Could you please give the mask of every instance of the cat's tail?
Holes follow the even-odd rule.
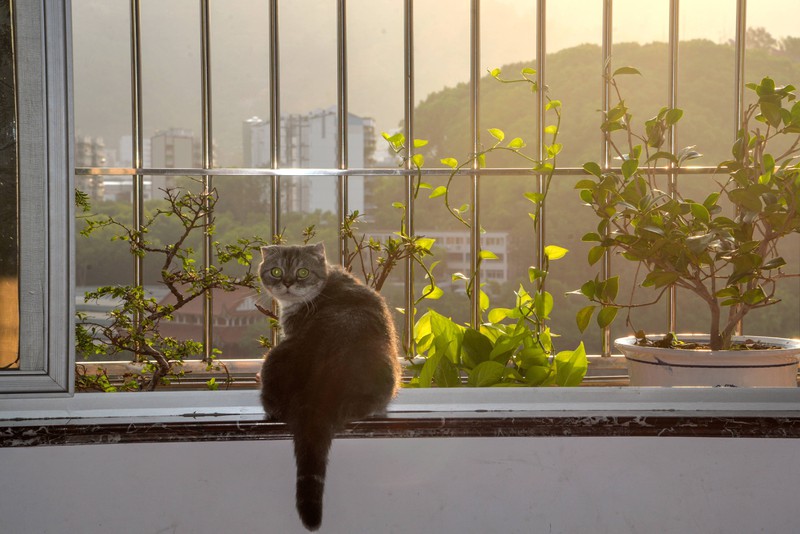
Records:
[[[307,421],[305,425],[301,424],[294,432],[294,445],[297,470],[296,489],[296,505],[298,513],[303,523],[308,530],[315,531],[321,526],[324,487],[328,454],[333,436],[332,430],[322,425],[314,425]]]

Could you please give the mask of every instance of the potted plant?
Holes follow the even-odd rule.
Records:
[[[600,220],[596,231],[586,234],[582,240],[596,243],[588,252],[591,265],[610,252],[641,266],[646,274],[640,285],[657,291],[657,302],[671,286],[692,292],[707,305],[711,317],[706,335],[686,337],[669,334],[654,342],[641,332],[614,342],[627,358],[632,385],[691,385],[796,386],[799,340],[734,336],[738,326],[749,313],[780,302],[775,289],[782,279],[797,275],[798,265],[781,256],[779,244],[789,235],[800,233],[800,103],[796,103],[794,86],[777,86],[768,76],[757,84],[747,84],[757,99],[743,111],[741,127],[732,146],[732,158],[717,165],[714,190],[704,198],[686,198],[677,191],[660,190],[656,177],[660,167],[677,167],[701,155],[690,146],[675,153],[663,150],[667,133],[682,118],[682,110],[665,108],[644,123],[643,133],[634,129],[632,117],[619,90],[617,76],[639,74],[635,68],[624,67],[606,76],[617,103],[605,113],[601,128],[616,155],[622,162],[620,170],[603,169],[594,161],[582,166],[593,178],[580,180],[575,187]],[[584,331],[596,309],[599,327],[608,327],[622,308],[635,309],[632,299],[626,304],[617,302],[618,278],[593,278],[578,291],[592,302],[577,314],[578,327]],[[668,381],[658,381],[662,373]]]

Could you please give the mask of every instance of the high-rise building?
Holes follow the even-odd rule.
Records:
[[[323,110],[316,110],[307,114],[290,114],[282,116],[280,122],[279,165],[283,168],[335,168],[337,164],[338,118],[334,107]],[[336,211],[338,182],[334,176],[290,176],[282,179],[281,196],[282,208],[286,211],[311,212],[316,210],[327,211]],[[375,148],[374,123],[372,119],[348,114],[348,167],[353,168],[363,168],[371,165]],[[246,166],[256,168],[270,167],[270,122],[253,116],[243,123],[243,158]],[[351,176],[348,181],[349,210],[364,212],[364,176]]]

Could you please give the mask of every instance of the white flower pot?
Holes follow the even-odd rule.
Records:
[[[800,351],[800,339],[793,339],[747,336],[733,339],[741,341],[749,339],[781,347],[776,349],[752,351],[724,350],[720,351],[671,349],[637,346],[635,336],[616,339],[614,344],[624,355],[627,361],[631,386],[646,386],[769,387],[797,387],[797,370]],[[682,341],[708,342],[708,335],[689,334],[677,336]]]

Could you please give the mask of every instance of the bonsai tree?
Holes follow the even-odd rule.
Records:
[[[800,103],[795,103],[795,89],[792,85],[778,86],[768,76],[757,84],[747,84],[757,99],[744,110],[741,127],[733,144],[730,159],[717,164],[716,189],[704,198],[694,199],[659,189],[655,179],[660,165],[678,167],[699,155],[691,146],[674,153],[663,150],[667,132],[682,118],[682,110],[663,108],[640,129],[634,128],[633,118],[619,90],[617,76],[640,73],[632,67],[622,67],[606,78],[616,97],[616,104],[606,112],[601,128],[622,165],[619,171],[603,169],[594,161],[582,166],[593,178],[577,182],[581,198],[600,219],[596,231],[586,234],[582,240],[597,243],[589,250],[589,264],[594,264],[606,253],[615,253],[644,267],[646,274],[640,286],[655,289],[658,301],[672,285],[692,292],[705,302],[710,312],[709,334],[711,350],[728,349],[737,326],[748,313],[780,302],[775,289],[781,279],[797,275],[798,265],[787,265],[778,248],[784,236],[800,232],[800,164],[796,158],[800,149]],[[618,278],[592,279],[578,291],[593,302],[578,313],[576,322],[583,332],[595,311],[599,309],[597,320],[601,328],[610,325],[619,309],[637,306],[617,303]],[[637,331],[641,343],[645,334]],[[731,203],[723,209],[723,199]]]
[[[86,237],[99,229],[109,227],[115,230],[113,240],[127,243],[132,255],[149,258],[159,264],[159,283],[169,291],[170,298],[160,301],[147,295],[143,287],[131,284],[100,287],[84,294],[87,302],[110,297],[120,302],[104,320],[91,319],[87,313],[78,312],[76,323],[77,351],[85,356],[127,354],[142,371],[124,376],[120,386],[101,366],[91,373],[82,365],[77,365],[78,388],[84,390],[115,391],[119,389],[151,391],[184,376],[184,362],[203,353],[203,344],[193,339],[178,339],[164,334],[164,324],[173,320],[176,312],[214,290],[233,291],[242,288],[259,291],[260,285],[256,271],[260,247],[269,244],[260,237],[239,238],[235,244],[212,241],[215,264],[205,267],[197,264],[193,246],[200,238],[214,235],[214,214],[219,196],[216,190],[194,192],[190,189],[164,189],[165,201],[163,206],[153,211],[139,230],[111,216],[92,215],[88,195],[76,190],[76,204],[81,209],[86,226],[81,233]],[[434,240],[406,234],[403,210],[399,233],[382,240],[368,237],[358,231],[359,213],[355,212],[345,217],[338,234],[349,243],[344,267],[360,274],[366,284],[380,291],[396,264],[410,258],[431,275],[423,260],[429,253]],[[176,231],[165,243],[151,237],[153,228],[171,219]],[[219,356],[219,350],[214,349],[206,370],[222,370],[227,376],[228,384],[232,380]],[[270,320],[268,329],[277,327],[277,316],[270,310],[256,303],[256,308]],[[307,243],[316,237],[314,225],[303,230],[303,241]],[[270,336],[261,334],[258,341],[266,350],[271,347]],[[213,376],[206,383],[211,390],[219,387]],[[273,237],[272,243],[285,242],[281,233]],[[229,265],[242,265],[233,275]]]
[[[214,235],[213,214],[218,197],[216,190],[196,192],[170,188],[164,190],[166,201],[165,206],[154,211],[138,229],[109,216],[87,216],[82,234],[87,236],[99,228],[111,227],[117,230],[114,240],[126,241],[132,255],[157,259],[160,265],[160,282],[168,289],[171,299],[163,302],[147,295],[143,287],[134,284],[105,286],[86,293],[86,302],[108,297],[116,298],[121,303],[110,312],[106,321],[91,320],[86,313],[77,313],[76,330],[77,352],[85,356],[127,353],[132,355],[133,362],[141,366],[141,372],[128,378],[121,388],[129,390],[152,390],[184,375],[183,366],[186,358],[203,353],[203,347],[200,342],[189,339],[180,340],[163,334],[162,322],[173,320],[174,313],[213,290],[233,291],[239,288],[258,289],[258,279],[252,259],[265,242],[258,237],[241,239],[235,244],[212,243],[217,264],[206,267],[196,265],[194,250],[189,242],[198,235]],[[85,373],[78,367],[79,389],[115,390],[102,368],[94,375]],[[178,232],[169,242],[159,243],[149,237],[150,229],[166,218],[178,220]],[[230,274],[224,269],[229,262],[245,266],[244,273]],[[86,212],[90,209],[86,195],[77,194],[77,204]],[[207,363],[209,369],[222,366],[216,359],[217,350]],[[208,388],[217,389],[216,379],[207,381]]]

